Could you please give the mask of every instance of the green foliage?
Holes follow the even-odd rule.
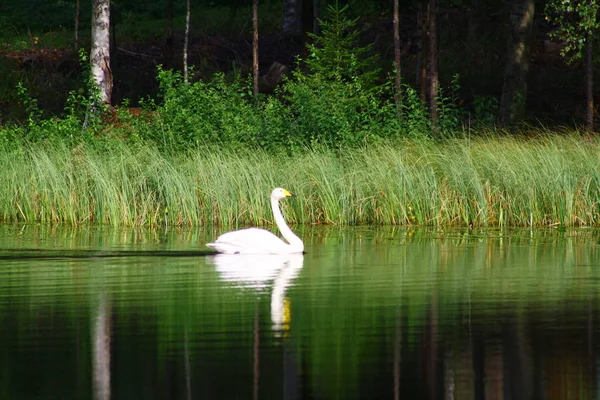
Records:
[[[29,31],[49,30],[72,25],[76,1],[72,0],[48,1],[33,1],[3,0],[2,11],[11,17],[5,19],[0,16],[0,35],[6,35],[12,33],[21,33]],[[81,1],[82,15],[88,15],[90,8],[87,2]]]
[[[411,136],[418,136],[423,135],[431,130],[431,119],[425,103],[423,102],[414,88],[408,85],[403,85],[402,88],[403,97],[402,102],[402,119],[401,123],[405,133]]]
[[[28,116],[26,126],[0,130],[0,140],[6,143],[34,143],[42,141],[64,140],[68,147],[83,142],[110,146],[107,141],[124,141],[133,145],[155,145],[163,151],[174,153],[196,148],[261,149],[274,153],[281,151],[292,154],[320,148],[345,149],[407,137],[428,137],[432,131],[429,112],[414,89],[405,85],[400,114],[393,101],[392,79],[377,81],[379,70],[375,69],[376,59],[370,46],[360,46],[356,19],[348,18],[348,6],[341,7],[337,4],[328,8],[328,19],[322,22],[322,34],[315,37],[304,65],[300,65],[274,94],[256,99],[252,96],[250,81],[236,77],[229,79],[223,74],[216,74],[211,80],[184,82],[180,73],[160,68],[156,74],[161,96],[156,99],[148,98],[141,102],[143,109],[131,113],[125,100],[115,113],[97,108],[98,92],[87,68],[83,68],[82,87],[69,91],[63,117],[44,119],[34,97],[21,84],[20,95]],[[440,90],[438,100],[439,116],[437,130],[445,137],[455,137],[460,128],[463,113],[458,104],[459,80],[456,74],[447,90]],[[88,65],[87,55],[84,51],[80,55],[81,64]]]
[[[46,117],[38,105],[38,101],[31,93],[28,87],[22,82],[17,83],[17,92],[20,102],[27,115],[25,123],[20,126],[7,126],[0,128],[0,143],[5,146],[14,148],[43,141],[57,141],[70,145],[75,145],[80,142],[93,139],[94,135],[101,127],[101,115],[107,111],[104,106],[92,112],[92,104],[98,104],[98,93],[95,87],[95,83],[88,72],[83,75],[87,78],[87,86],[69,91],[65,104],[65,114],[61,117]],[[80,55],[82,64],[87,64],[87,56],[82,48]]]
[[[371,54],[373,45],[369,44],[364,46],[359,46],[359,32],[356,28],[357,19],[351,19],[347,16],[349,7],[348,5],[340,7],[337,0],[333,5],[329,5],[326,10],[326,19],[319,21],[321,25],[321,35],[309,34],[314,42],[307,44],[309,55],[305,62],[311,72],[329,80],[359,81],[364,90],[375,86],[380,70],[374,68],[378,56]]]
[[[29,126],[33,126],[40,121],[42,113],[37,104],[37,100],[31,96],[28,89],[24,86],[22,82],[17,83],[17,93],[20,99],[20,101],[23,105],[26,111],[27,117],[27,122]]]
[[[561,41],[566,42],[566,46],[561,50],[561,54],[570,62],[582,58],[582,51],[587,41],[591,39],[600,27],[600,3],[596,0],[551,0],[547,3],[545,11],[547,19],[551,24],[556,26],[556,29],[550,33],[551,37]]]
[[[252,102],[252,98],[250,86],[236,78],[233,82],[226,82],[224,74],[218,74],[209,82],[200,81],[187,83],[183,82],[181,74],[159,68],[158,77],[163,98],[163,102],[160,108],[160,119],[161,129],[154,132],[149,132],[147,137],[164,146],[172,149],[203,144],[226,144],[232,146],[245,146],[258,144],[257,139],[260,135],[261,118]]]
[[[459,75],[457,74],[453,76],[449,90],[449,94],[446,95],[445,90],[439,87],[437,100],[438,110],[437,128],[440,134],[447,136],[452,136],[457,131],[461,124],[463,111],[458,106],[460,86]]]
[[[395,109],[390,101],[381,100],[376,92],[364,90],[360,81],[343,82],[336,80],[330,80],[318,73],[307,75],[299,71],[284,86],[285,99],[287,105],[289,121],[292,135],[301,138],[306,145],[321,144],[335,147],[346,146],[355,146],[359,144],[369,142],[374,136],[390,136],[397,127]]]
[[[497,97],[491,96],[476,96],[473,101],[474,117],[475,121],[484,124],[490,125],[494,123],[496,118],[498,114],[499,103]]]

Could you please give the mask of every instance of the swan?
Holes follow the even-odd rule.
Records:
[[[285,198],[294,196],[291,192],[282,188],[277,188],[272,191],[270,198],[273,215],[276,223],[282,235],[288,242],[288,244],[275,235],[267,230],[258,228],[250,228],[230,232],[220,235],[215,242],[207,243],[206,246],[215,250],[219,253],[230,254],[286,254],[303,253],[304,247],[302,240],[292,232],[286,223],[279,207],[279,200]]]

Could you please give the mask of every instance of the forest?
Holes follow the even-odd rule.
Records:
[[[427,103],[426,112],[436,112],[439,107],[455,107],[461,121],[497,122],[504,126],[520,122],[581,126],[586,123],[586,106],[597,93],[593,84],[594,53],[593,44],[598,35],[598,4],[594,1],[514,1],[474,0],[398,1],[399,22],[394,26],[394,2],[390,0],[335,1],[331,0],[261,0],[258,4],[258,68],[261,94],[272,95],[282,86],[282,77],[296,70],[312,73],[331,70],[322,77],[329,82],[338,67],[343,79],[359,78],[367,89],[380,89],[392,80],[395,68],[394,30],[398,29],[399,73],[407,103],[413,90],[420,100]],[[110,66],[113,75],[112,104],[137,107],[145,100],[159,99],[162,94],[156,69],[182,71],[184,43],[193,81],[208,81],[222,73],[227,81],[245,79],[253,73],[252,48],[252,0],[190,1],[167,0],[156,2],[140,0],[128,2],[112,1],[110,5]],[[0,66],[2,74],[0,105],[2,123],[23,121],[28,112],[24,93],[34,99],[43,116],[63,115],[69,94],[86,87],[85,70],[89,65],[77,52],[81,50],[90,55],[92,2],[79,0],[25,1],[8,0],[0,7]],[[189,31],[186,38],[186,15],[188,2],[190,7]],[[392,96],[403,89],[393,88],[379,97]],[[430,97],[440,98],[441,104],[432,106]],[[593,66],[585,66],[588,49]],[[591,99],[585,97],[590,84]]]
[[[85,1],[77,0],[5,1],[0,7],[0,158],[9,182],[0,191],[0,215],[4,220],[82,223],[86,221],[133,225],[156,225],[168,222],[181,225],[265,223],[269,217],[261,197],[275,182],[295,184],[308,200],[289,207],[288,218],[295,223],[469,225],[597,225],[600,217],[595,131],[598,91],[594,81],[598,57],[595,51],[600,23],[600,6],[596,1],[394,0],[243,0]],[[284,173],[286,158],[297,167]]]

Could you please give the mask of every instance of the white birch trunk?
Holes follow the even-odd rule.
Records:
[[[92,0],[92,45],[90,58],[91,66],[91,72],[94,80],[97,85],[100,92],[100,102],[110,105],[111,100],[113,80],[110,65],[110,0]]]

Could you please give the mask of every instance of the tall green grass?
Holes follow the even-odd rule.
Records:
[[[196,149],[180,155],[166,155],[150,145],[97,147],[85,144],[72,148],[60,145],[36,145],[16,150],[0,150],[0,167],[3,172],[3,182],[0,186],[0,220],[9,221],[78,224],[96,223],[131,226],[268,225],[272,220],[268,197],[272,187],[283,186],[297,193],[297,198],[281,202],[288,221],[297,224],[379,224],[448,226],[600,226],[600,148],[597,143],[574,136],[545,136],[537,138],[493,137],[444,141],[412,140],[388,142],[345,151],[310,150],[292,154],[277,154],[255,149],[235,150]]]

